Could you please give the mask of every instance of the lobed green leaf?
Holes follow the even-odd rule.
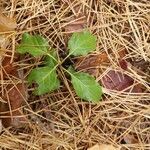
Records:
[[[22,54],[27,53],[28,53],[36,57],[37,56],[41,56],[47,53],[49,46],[48,41],[43,37],[39,35],[31,35],[27,33],[24,33],[22,37],[22,39],[21,44],[17,47],[17,51]]]
[[[88,31],[84,31],[84,32],[77,33],[73,33],[73,34],[70,39],[68,43],[69,53],[71,55],[78,56],[82,55],[83,56],[87,55],[88,53],[95,50],[96,48],[96,37],[89,32]]]
[[[71,76],[71,81],[76,92],[79,97],[85,100],[95,102],[101,101],[100,100],[102,96],[102,89],[100,85],[95,81],[94,77],[93,77],[86,73],[80,72],[82,73],[77,72],[73,73],[72,71]]]
[[[42,67],[33,69],[29,75],[28,78],[28,80],[30,84],[34,82],[38,84],[38,86],[35,90],[35,94],[37,95],[41,95],[52,91],[58,89],[60,85],[60,82],[57,77],[56,69],[54,68],[49,67],[45,66],[47,67]]]

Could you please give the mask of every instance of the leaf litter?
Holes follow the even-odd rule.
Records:
[[[26,119],[23,117],[19,117],[22,115],[20,110],[19,109],[22,105],[24,101],[25,93],[25,87],[24,83],[19,83],[15,85],[14,86],[13,80],[11,84],[10,82],[6,87],[2,85],[0,95],[4,102],[0,102],[0,111],[2,114],[1,116],[2,120],[2,124],[4,127],[8,127],[11,125],[18,127],[19,126],[21,122],[20,121]],[[1,12],[0,14],[0,32],[2,33],[0,36],[0,45],[2,53],[1,54],[1,74],[0,79],[4,81],[2,82],[5,82],[9,81],[12,76],[16,78],[19,78],[19,75],[17,69],[18,69],[17,66],[14,65],[14,62],[11,62],[11,53],[13,52],[7,51],[7,49],[9,42],[8,36],[10,33],[10,31],[13,32],[17,26],[15,19],[4,16]],[[17,56],[15,54],[15,60]]]
[[[139,94],[137,93],[132,94],[129,92],[112,92],[110,89],[104,96],[101,102],[96,105],[86,102],[82,102],[77,98],[72,89],[68,86],[61,87],[59,91],[41,96],[34,96],[30,93],[34,88],[28,88],[29,97],[27,98],[28,103],[32,108],[32,110],[25,109],[29,119],[30,125],[20,130],[16,128],[8,130],[1,135],[0,142],[2,148],[13,149],[66,149],[86,149],[90,146],[99,143],[110,143],[107,145],[120,145],[122,149],[149,149],[149,91],[144,84],[147,84],[149,74],[146,71],[140,75],[138,71],[143,70],[140,68],[133,67],[130,68],[130,58],[134,63],[140,58],[147,62],[149,60],[148,49],[144,51],[140,49],[148,43],[149,34],[149,13],[149,2],[136,0],[132,1],[112,0],[114,1],[105,0],[100,1],[79,1],[80,8],[79,11],[81,14],[81,7],[84,11],[83,16],[86,16],[86,22],[90,26],[90,30],[97,36],[98,40],[97,48],[95,53],[80,59],[85,60],[89,57],[92,67],[88,63],[80,69],[87,72],[92,68],[92,74],[100,81],[110,68],[113,71],[112,76],[118,71],[124,76],[126,74],[138,83],[133,84],[141,84],[144,88],[143,92]],[[11,2],[1,1],[2,5],[12,6],[6,8],[5,12],[9,14],[16,14],[17,22],[19,22],[18,29],[23,30],[16,34],[16,46],[21,38],[21,32],[26,32],[39,33],[47,37],[51,45],[60,51],[65,49],[64,43],[66,36],[71,36],[63,32],[64,28],[67,23],[68,16],[74,19],[75,12],[74,5],[76,1],[68,0],[64,6],[64,1],[53,1],[49,3],[49,1],[20,1],[17,3],[14,1]],[[27,76],[33,67],[41,63],[41,59],[32,58],[26,54],[14,63],[18,65],[25,71],[25,76]],[[102,62],[99,60],[96,66],[94,64],[97,57],[90,58],[92,56],[96,56],[104,52],[105,53]],[[118,58],[118,50],[123,47],[127,52],[124,58]],[[131,140],[131,145],[129,138],[125,139],[128,131],[130,135],[135,137],[137,141],[135,143]],[[49,124],[53,123],[53,128],[43,130],[43,125]],[[92,15],[94,19],[94,23],[89,22],[88,15]],[[37,122],[30,120],[31,115],[36,118]],[[123,63],[118,62],[123,59],[127,61],[127,65]],[[49,117],[45,117],[45,111],[48,112]],[[84,25],[79,27],[79,31],[83,29]],[[70,29],[71,34],[76,29]],[[39,105],[44,102],[47,106]],[[124,144],[121,139],[126,140]],[[70,89],[69,93],[66,89]],[[60,76],[64,79],[64,76]],[[137,44],[142,43],[143,45]]]
[[[77,3],[73,3],[75,4],[71,7],[72,9],[73,16],[68,19],[67,20],[65,26],[64,24],[65,33],[68,34],[74,33],[76,32],[80,32],[87,27],[87,18],[84,12],[81,13],[81,9],[83,9],[79,6],[81,5]],[[65,5],[69,5],[67,3],[69,2],[66,0],[65,3],[66,1]]]

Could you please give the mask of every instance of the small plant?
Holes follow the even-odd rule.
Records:
[[[42,67],[38,67],[32,70],[29,75],[28,78],[29,83],[32,84],[33,82],[38,84],[38,85],[34,92],[37,95],[41,95],[46,93],[51,92],[59,88],[60,84],[60,82],[57,75],[57,70],[60,65],[62,66],[62,62],[60,62],[58,58],[59,58],[56,52],[56,50],[52,49],[49,50],[50,46],[45,38],[39,35],[31,35],[27,33],[23,33],[21,44],[17,47],[17,51],[22,54],[27,53],[28,53],[35,57],[44,56],[44,63]],[[93,77],[87,73],[80,72],[76,72],[71,65],[68,69],[63,68],[63,70],[71,76],[71,82],[74,88],[76,93],[80,98],[88,101],[97,102],[101,99],[102,94],[102,90],[100,85],[95,81],[94,77]],[[71,37],[68,43],[68,45],[69,53],[67,57],[72,56],[70,55],[77,56],[84,56],[93,51],[96,49],[96,37],[92,35],[87,31],[83,31],[85,32],[78,33],[74,33]]]

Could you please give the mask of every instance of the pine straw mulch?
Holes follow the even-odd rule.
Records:
[[[48,39],[51,46],[55,48],[60,53],[66,53],[67,41],[72,32],[79,31],[84,28],[88,28],[91,32],[97,36],[97,48],[96,55],[103,51],[106,52],[111,62],[106,65],[102,63],[98,66],[103,69],[115,68],[118,60],[118,51],[124,48],[127,52],[125,58],[130,59],[132,66],[128,74],[131,76],[142,86],[143,92],[139,93],[123,92],[118,92],[105,89],[105,95],[100,103],[94,104],[82,101],[76,96],[72,88],[62,72],[59,72],[62,81],[62,85],[60,89],[52,93],[41,96],[36,96],[32,95],[33,88],[29,87],[25,98],[25,102],[23,106],[24,117],[26,117],[27,124],[23,126],[4,128],[0,137],[0,145],[1,149],[20,150],[56,150],[83,150],[97,143],[101,143],[112,144],[116,146],[120,146],[122,150],[150,150],[150,89],[149,85],[150,77],[149,65],[150,59],[150,0],[81,0],[24,0],[1,0],[0,3],[3,14],[15,17],[17,21],[17,27],[16,31],[12,33],[11,41],[7,49],[11,52],[10,56],[13,57],[15,47],[20,41],[22,33],[26,32],[35,33],[39,33]],[[25,83],[26,77],[33,67],[40,63],[41,59],[34,58],[28,55],[21,56],[15,63],[19,68],[19,70],[24,71],[23,79]],[[102,74],[97,73],[97,80],[101,80]],[[0,84],[5,87],[5,80]],[[110,53],[114,54],[113,59]],[[29,63],[34,60],[34,64]],[[10,75],[10,80],[14,79]]]

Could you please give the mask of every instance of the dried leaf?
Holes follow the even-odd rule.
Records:
[[[86,25],[86,21],[87,23],[86,18],[85,16],[79,16],[81,17],[77,16],[79,17],[74,17],[67,21],[67,22],[71,22],[69,23],[65,26],[65,31],[68,33],[81,32],[84,28]]]
[[[3,60],[2,62],[3,72],[3,79],[7,79],[7,77],[8,79],[7,74],[10,75],[17,76],[18,78],[17,68],[18,67],[14,66],[14,64],[10,62],[11,60],[11,56],[10,55],[12,54],[6,53],[6,55]]]
[[[6,127],[11,126],[9,125],[17,126],[19,125],[21,121],[25,120],[25,118],[23,117],[15,117],[17,116],[21,116],[21,111],[19,109],[24,101],[25,93],[26,89],[26,85],[22,84],[24,83],[20,83],[16,85],[9,85],[7,86],[3,95],[0,95],[5,102],[0,102],[0,112],[3,112],[3,116],[8,116],[2,119],[3,126],[4,125]],[[9,80],[8,75],[12,75],[18,78],[19,76],[17,71],[17,67],[12,64],[14,63],[10,63],[11,58],[9,53],[7,53],[7,54],[2,62],[3,70],[3,74],[2,78],[0,75],[0,78],[7,80]]]
[[[85,11],[82,11],[79,2],[78,4],[76,3],[75,5],[75,1],[71,0],[67,1],[69,0],[62,0],[67,4],[64,4],[69,6],[70,7],[71,5],[71,9],[74,15],[72,16],[67,20],[66,21],[67,25],[65,27],[64,26],[65,32],[69,33],[80,32],[87,26],[87,18],[84,12]],[[71,4],[72,3],[74,4]]]
[[[81,57],[77,60],[76,67],[78,70],[86,70],[86,69],[99,66],[102,62],[108,62],[108,58],[106,53],[105,52],[97,55],[90,55],[87,57]]]
[[[1,13],[0,14],[0,32],[4,32],[13,31],[17,26],[17,25],[14,19],[9,18],[5,16]],[[9,40],[6,34],[0,34],[0,64],[2,61],[4,53],[5,55],[6,50],[5,50],[8,44],[9,44]]]
[[[117,148],[111,145],[102,144],[100,145],[97,144],[92,147],[87,149],[88,150],[120,150],[120,148]]]
[[[17,126],[15,125],[19,125],[20,123],[20,121],[25,121],[25,118],[23,117],[18,118],[14,116],[21,116],[22,114],[20,110],[17,108],[20,108],[22,105],[24,101],[24,99],[26,95],[26,88],[24,84],[17,84],[16,87],[14,87],[10,90],[8,94],[11,107],[11,108],[13,112],[12,114],[13,118],[12,123],[10,124]],[[17,109],[19,110],[16,110]],[[15,110],[17,111],[14,111]]]
[[[118,71],[112,70],[110,70],[106,75],[102,77],[101,81],[103,86],[108,89],[120,91],[124,90],[132,85],[133,85],[134,81],[133,78],[129,77],[129,76]],[[141,88],[138,89],[136,86],[132,89],[131,93],[132,92],[141,92]],[[128,91],[130,90],[129,88]]]
[[[20,107],[23,101],[23,97],[25,97],[25,92],[24,85],[22,84],[17,84],[15,88],[15,86],[11,87],[9,91],[8,90],[8,95],[10,102],[12,110],[15,110],[16,109]],[[14,115],[16,112],[14,111]]]
[[[122,60],[119,60],[119,64],[122,69],[127,70],[128,66],[127,61],[123,60],[125,59],[120,59]]]
[[[17,26],[16,21],[12,18],[11,18],[4,16],[1,12],[0,14],[0,32],[4,32],[13,31]]]
[[[81,70],[89,73],[95,76],[97,75],[95,75],[98,69],[97,69],[102,63],[106,63],[110,61],[109,60],[108,56],[106,52],[101,52],[103,53],[90,55],[87,57],[88,56],[84,57],[77,58],[79,59],[77,60],[75,68],[78,70]],[[120,50],[122,51],[118,51],[118,54],[121,60],[125,55],[126,54],[125,50]]]
[[[1,109],[0,107],[1,112],[6,112],[6,111],[8,112],[3,114],[6,116],[7,116],[7,118],[3,118],[2,122],[5,127],[7,127],[11,125],[15,126],[20,124],[20,121],[24,121],[25,119],[26,118],[22,117],[17,118],[16,116],[21,116],[22,114],[19,108],[21,107],[24,101],[24,98],[26,94],[25,95],[26,88],[25,90],[25,85],[20,83],[15,86],[11,86],[7,87],[7,93],[6,93],[4,98],[3,99],[8,103],[2,103],[1,105]],[[10,102],[10,107],[12,108],[9,108],[9,104]]]

